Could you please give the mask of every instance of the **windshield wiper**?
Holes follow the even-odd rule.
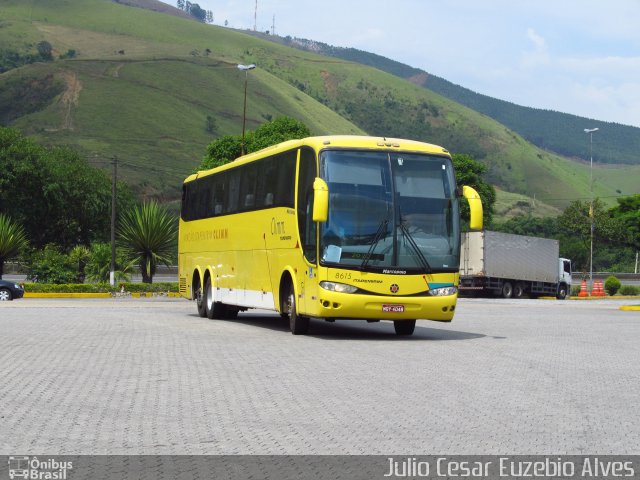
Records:
[[[399,225],[403,233],[403,236],[407,239],[409,244],[412,248],[416,254],[422,266],[428,273],[432,273],[432,268],[424,255],[407,228],[405,224],[401,221]]]
[[[370,247],[369,248],[361,265],[361,268],[365,268],[372,257],[374,252],[375,248],[385,233],[389,222],[388,218],[385,218],[380,224],[377,230]]]

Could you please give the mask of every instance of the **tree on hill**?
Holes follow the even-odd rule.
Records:
[[[49,61],[53,59],[52,54],[53,48],[51,44],[47,41],[42,41],[37,44],[37,50],[41,58],[46,61]]]
[[[190,8],[189,13],[195,18],[202,22],[206,22],[207,12],[203,9],[197,4],[192,4]]]
[[[245,149],[248,154],[288,140],[305,138],[311,134],[308,127],[301,122],[289,117],[279,117],[272,121],[264,123],[254,131],[247,132],[245,136]],[[208,144],[206,155],[198,169],[204,170],[216,167],[230,162],[241,156],[242,146],[242,136],[226,135]]]
[[[202,9],[199,4],[191,2],[187,0],[177,0],[176,4],[177,8],[191,15],[191,16],[204,23],[213,23],[213,12]]]

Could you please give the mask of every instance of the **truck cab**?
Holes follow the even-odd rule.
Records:
[[[563,258],[559,258],[559,267],[558,284],[558,288],[556,296],[559,299],[565,299],[568,294],[569,296],[572,283],[571,262],[569,259]]]

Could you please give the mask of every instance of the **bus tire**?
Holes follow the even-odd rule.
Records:
[[[207,318],[212,319],[220,319],[224,318],[225,310],[225,306],[219,302],[215,301],[213,290],[210,277],[208,277],[205,282],[205,287],[203,296],[206,313]]]
[[[195,290],[195,295],[197,310],[200,317],[207,317],[206,306],[202,289],[199,285],[196,291]]]
[[[309,326],[309,318],[298,315],[297,309],[297,305],[294,286],[290,285],[289,294],[287,298],[287,307],[289,319],[289,324],[290,330],[293,335],[304,335],[308,332]]]
[[[394,328],[397,335],[409,336],[413,334],[415,329],[416,320],[394,320]]]

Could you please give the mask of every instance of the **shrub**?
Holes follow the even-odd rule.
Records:
[[[78,270],[77,266],[69,256],[63,253],[55,245],[46,245],[44,249],[35,251],[31,258],[27,278],[39,282],[57,284],[65,284],[77,282]]]
[[[125,292],[134,293],[162,293],[167,292],[178,293],[178,282],[164,282],[162,283],[149,284],[139,283],[120,283],[113,287],[107,283],[99,283],[77,284],[70,283],[66,284],[27,283],[24,285],[27,292],[34,293],[99,293],[120,292],[123,287]]]
[[[619,295],[630,296],[639,295],[640,293],[640,287],[639,287],[632,285],[623,285],[619,290]]]
[[[610,276],[606,279],[604,287],[606,292],[611,296],[615,295],[618,291],[620,289],[621,285],[620,281],[614,276]]]

